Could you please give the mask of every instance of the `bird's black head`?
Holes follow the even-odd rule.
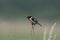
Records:
[[[33,16],[29,16],[27,17],[28,19],[32,17]]]

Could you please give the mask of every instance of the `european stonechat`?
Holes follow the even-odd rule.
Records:
[[[30,16],[29,16],[27,17],[29,21],[30,21],[32,25],[39,24],[37,25],[43,26],[39,23],[38,22],[34,17]]]

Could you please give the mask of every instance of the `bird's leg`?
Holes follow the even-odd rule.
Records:
[[[34,25],[32,25],[32,35],[34,35]]]
[[[34,30],[34,26],[36,25],[32,25],[32,40],[34,40],[34,34],[35,36]]]

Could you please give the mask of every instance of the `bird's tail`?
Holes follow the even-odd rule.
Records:
[[[36,23],[41,26],[43,26],[39,23]]]

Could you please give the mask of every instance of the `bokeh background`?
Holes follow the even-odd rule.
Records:
[[[60,34],[60,0],[0,0],[0,40],[31,40],[31,36],[30,33],[31,29],[31,25],[29,21],[28,21],[26,17],[31,15],[32,16],[36,18],[37,18],[37,19],[39,22],[40,23],[43,25],[43,27],[39,27],[40,26],[36,25],[37,27],[35,27],[36,34],[39,34],[37,40],[42,40],[43,38],[42,39],[43,33],[44,26],[45,26],[49,27],[50,28],[56,21],[56,26],[54,32],[55,34],[56,32],[57,36],[56,40],[60,40],[59,36]]]

